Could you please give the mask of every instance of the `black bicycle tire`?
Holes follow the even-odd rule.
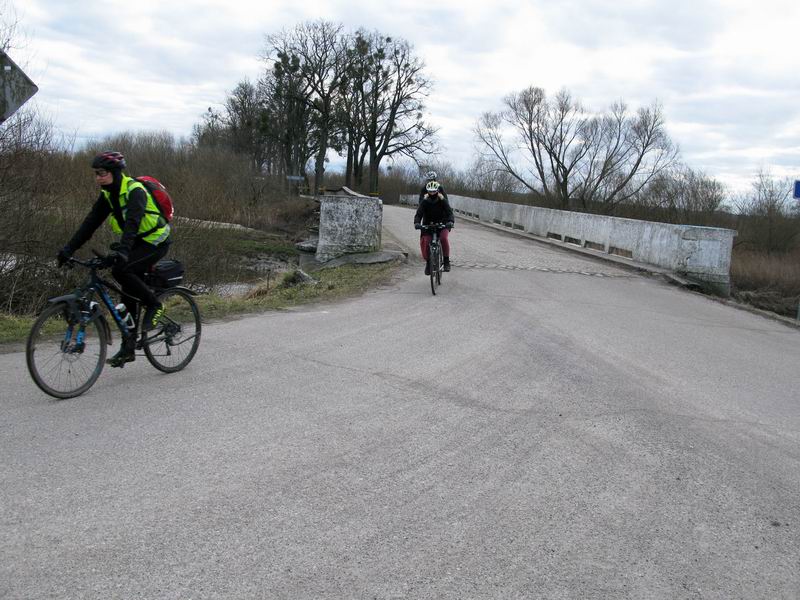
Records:
[[[442,252],[440,251],[437,256],[437,261],[436,278],[437,286],[441,285],[442,274],[443,270],[443,263]]]
[[[194,318],[195,331],[191,341],[192,345],[188,354],[178,365],[167,365],[158,360],[159,355],[154,350],[153,345],[162,341],[162,334],[159,328],[147,333],[142,345],[145,355],[152,366],[165,373],[173,373],[184,369],[193,359],[199,347],[202,327],[199,308],[190,294],[182,289],[170,288],[158,293],[159,302],[166,307],[169,296],[178,296],[187,302]],[[169,318],[169,311],[167,307],[166,317]]]
[[[89,377],[84,383],[70,390],[57,390],[46,382],[36,363],[36,355],[38,335],[45,323],[56,313],[70,311],[69,306],[64,301],[47,307],[40,313],[30,330],[26,345],[26,362],[29,373],[37,386],[48,395],[61,399],[73,398],[82,394],[92,387],[99,377],[104,367],[107,350],[107,327],[101,315],[89,322],[88,326],[94,327],[99,345],[99,351],[98,360]]]
[[[438,250],[435,245],[431,245],[429,253],[429,260],[430,282],[432,294],[436,296],[436,273],[435,266],[437,263]]]

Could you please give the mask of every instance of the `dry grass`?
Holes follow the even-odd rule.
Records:
[[[751,251],[734,249],[731,267],[731,278],[734,290],[733,295],[737,299],[762,309],[786,316],[796,317],[800,296],[800,250],[785,254],[770,254]]]

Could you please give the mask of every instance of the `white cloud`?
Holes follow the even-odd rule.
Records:
[[[796,138],[800,133],[800,82],[796,32],[800,23],[800,4],[786,0],[672,0],[621,0],[610,6],[605,0],[567,0],[560,2],[505,0],[468,7],[462,0],[426,1],[308,0],[303,2],[192,0],[177,3],[149,0],[113,5],[95,0],[27,0],[16,7],[30,39],[26,50],[30,73],[39,85],[38,104],[53,114],[59,128],[85,137],[129,129],[164,129],[187,136],[205,108],[223,102],[226,93],[245,77],[256,80],[265,65],[258,59],[265,49],[265,35],[290,28],[300,21],[324,18],[410,40],[436,84],[427,105],[447,152],[442,158],[464,168],[472,160],[472,127],[482,112],[500,109],[503,96],[534,84],[551,94],[565,87],[592,109],[601,109],[622,98],[633,108],[659,100],[663,105],[669,131],[682,148],[685,162],[729,181],[738,173],[753,174],[767,161],[800,175]]]

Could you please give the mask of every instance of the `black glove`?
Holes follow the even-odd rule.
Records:
[[[106,265],[111,267],[114,266],[121,266],[128,262],[128,250],[120,243],[114,243],[110,245],[111,251],[106,257]]]
[[[418,230],[422,229],[422,225],[419,223],[415,223],[414,226],[416,230]]]
[[[69,246],[65,246],[58,252],[56,258],[58,267],[63,267],[69,260],[73,254],[72,250]]]
[[[446,229],[447,227],[448,231],[452,230],[454,223],[452,222],[447,222],[446,225]]]

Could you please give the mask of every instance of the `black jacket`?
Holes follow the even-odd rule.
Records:
[[[414,223],[426,225],[434,223],[441,223],[454,222],[454,214],[446,197],[442,198],[436,197],[432,198],[426,194],[419,203],[414,219]]]

